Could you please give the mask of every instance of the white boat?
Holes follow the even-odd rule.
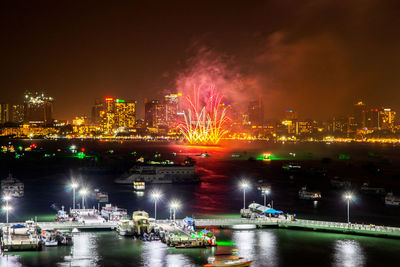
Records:
[[[391,192],[389,192],[385,197],[385,204],[387,205],[396,206],[400,206],[400,196],[396,196]]]
[[[308,191],[306,186],[305,186],[301,188],[298,193],[300,199],[311,200],[318,200],[322,197],[320,192],[316,191]]]
[[[141,165],[133,167],[128,174],[119,178],[115,180],[116,183],[131,184],[136,181],[148,183],[186,183],[197,182],[198,180],[195,175],[195,166],[179,165],[159,165],[155,164],[153,165]]]
[[[24,184],[19,180],[11,176],[13,175],[10,172],[9,176],[1,181],[1,187],[2,195],[6,195],[17,198],[25,196],[24,195]]]
[[[117,225],[117,227],[116,229],[119,235],[124,236],[130,236],[134,235],[134,225],[132,220],[120,220]]]

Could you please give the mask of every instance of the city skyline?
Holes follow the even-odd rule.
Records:
[[[8,3],[2,10],[0,31],[2,36],[1,49],[6,53],[1,65],[0,101],[7,103],[17,102],[25,90],[37,90],[41,88],[58,101],[54,111],[57,118],[70,120],[81,113],[91,114],[87,107],[95,98],[116,95],[124,99],[134,99],[139,103],[139,113],[145,97],[153,99],[182,89],[194,76],[208,72],[212,74],[206,79],[213,79],[224,95],[238,99],[247,98],[251,92],[252,98],[263,97],[265,104],[265,118],[276,118],[281,109],[295,109],[306,117],[315,113],[322,118],[350,112],[352,103],[362,100],[373,105],[382,104],[398,110],[398,78],[396,74],[399,42],[396,24],[399,19],[395,11],[400,9],[397,2],[368,1],[364,4],[328,2],[319,3],[259,2],[244,6],[239,2],[225,2],[190,5],[186,3],[175,2],[166,4],[114,4],[88,1],[77,6],[73,4]],[[241,19],[237,18],[236,10],[241,10]],[[227,31],[232,26],[236,31]],[[76,19],[69,21],[70,16]]]

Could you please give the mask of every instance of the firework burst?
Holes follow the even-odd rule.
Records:
[[[193,97],[187,95],[186,100],[189,108],[184,113],[184,122],[179,123],[179,127],[187,142],[191,144],[212,145],[217,145],[228,132],[226,128],[229,119],[226,114],[226,108],[222,107],[221,103],[222,99],[221,95],[217,93],[214,86],[211,86],[208,94],[202,99],[200,99],[200,87],[194,87]]]

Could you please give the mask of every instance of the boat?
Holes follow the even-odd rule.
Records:
[[[145,165],[137,165],[130,169],[129,173],[115,180],[116,183],[127,184],[131,184],[135,182],[156,183],[189,183],[198,182],[199,180],[195,175],[195,167],[188,165],[164,164],[147,164]]]
[[[57,231],[56,232],[56,240],[57,240],[59,245],[69,246],[73,245],[72,236],[71,237],[71,232],[67,230],[59,230]]]
[[[343,179],[337,176],[336,176],[330,180],[330,183],[333,188],[338,189],[347,189],[351,188],[351,182],[347,180],[343,180]]]
[[[6,195],[8,196],[17,198],[25,196],[24,195],[24,184],[19,180],[13,177],[11,173],[9,173],[9,176],[1,181],[1,192],[3,196]]]
[[[298,193],[300,199],[311,200],[318,200],[322,198],[321,193],[318,191],[308,191],[306,186],[305,186],[301,188]]]
[[[137,191],[144,191],[145,189],[145,182],[141,181],[134,181],[133,184],[134,190]]]
[[[119,208],[116,206],[112,206],[112,204],[106,204],[103,208],[102,206],[101,215],[109,221],[118,221],[129,218],[128,217],[128,214],[126,209]]]
[[[233,266],[237,267],[250,266],[253,261],[244,258],[231,255],[223,255],[219,256],[213,256],[208,258],[208,264],[203,265],[203,266],[210,267],[216,267]]]
[[[37,228],[36,223],[27,220],[25,224],[17,224],[10,226],[6,226],[2,227],[1,243],[2,247],[2,251],[17,251],[36,250],[40,250],[42,244],[36,230]]]
[[[42,230],[41,234],[41,238],[40,236],[43,245],[44,245],[47,247],[58,246],[58,241],[56,237],[56,232],[54,231],[48,231]]]
[[[145,233],[149,233],[150,231],[150,227],[149,216],[147,212],[143,211],[134,211],[132,215],[132,219],[133,221],[135,234],[139,236],[144,234]]]
[[[396,196],[391,192],[390,192],[386,194],[385,199],[385,203],[386,205],[395,206],[400,206],[400,196]]]
[[[119,235],[124,236],[133,236],[134,234],[134,228],[133,221],[124,219],[119,221],[118,222],[117,227],[116,229]]]
[[[282,166],[282,169],[285,171],[291,172],[300,171],[301,169],[301,165],[300,165],[293,163],[288,163],[290,164],[286,164]]]
[[[56,216],[57,216],[55,220],[55,221],[59,222],[63,222],[72,221],[73,219],[73,217],[70,217],[64,209],[64,207],[62,207],[62,209],[58,211]]]
[[[362,193],[368,194],[379,195],[385,195],[385,189],[382,187],[370,187],[368,183],[363,183],[363,184],[360,189]]]

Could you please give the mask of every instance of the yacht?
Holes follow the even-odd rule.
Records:
[[[195,176],[195,167],[186,165],[165,164],[147,164],[145,165],[141,165],[135,166],[130,169],[129,173],[115,180],[116,183],[127,184],[131,184],[135,182],[156,183],[192,183],[200,180]]]
[[[400,196],[396,196],[391,192],[389,192],[385,197],[385,204],[387,205],[396,206],[400,206]]]
[[[13,177],[12,176],[11,172],[8,177],[2,180],[1,181],[1,192],[3,196],[6,195],[17,198],[25,196],[24,195],[24,184],[19,180]]]
[[[308,191],[306,186],[305,186],[300,189],[298,193],[300,199],[311,200],[318,200],[322,197],[320,192],[316,191]]]

